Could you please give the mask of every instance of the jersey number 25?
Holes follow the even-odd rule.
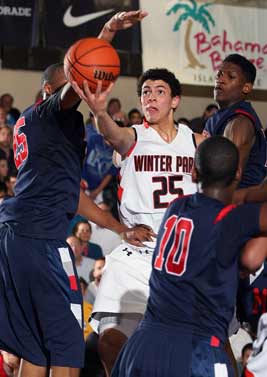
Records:
[[[162,270],[164,264],[166,272],[173,275],[180,276],[186,271],[187,261],[189,253],[190,243],[192,234],[194,227],[192,220],[187,218],[179,218],[175,215],[170,216],[164,225],[165,230],[162,236],[157,257],[155,258],[154,267],[155,269]],[[172,244],[169,243],[170,239],[172,239]]]

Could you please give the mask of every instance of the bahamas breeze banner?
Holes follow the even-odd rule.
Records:
[[[45,20],[44,24],[45,42],[46,46],[51,47],[68,47],[80,38],[91,37],[97,36],[101,30],[105,22],[118,11],[139,9],[139,0],[45,0]],[[114,47],[120,50],[133,52],[138,54],[141,50],[140,33],[140,24],[123,32],[118,32],[113,43]]]
[[[35,45],[35,15],[35,6],[36,0],[0,0],[0,45],[7,45],[29,47]]]
[[[214,82],[214,73],[226,55],[233,53],[238,53],[245,56],[254,63],[257,69],[257,76],[255,88],[262,89],[267,89],[267,8],[229,6],[223,4],[223,0],[213,3],[209,1],[183,0],[158,0],[154,1],[148,0],[140,0],[140,7],[149,12],[149,15],[142,23],[143,65],[145,70],[151,67],[165,67],[176,73],[182,83],[197,85],[203,85],[212,86]]]

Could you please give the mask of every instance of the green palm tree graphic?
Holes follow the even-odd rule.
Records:
[[[192,28],[193,21],[199,22],[206,31],[210,33],[209,23],[215,26],[215,22],[211,15],[206,8],[214,4],[208,3],[203,4],[198,7],[197,0],[189,0],[190,4],[183,3],[178,0],[176,1],[172,1],[167,7],[166,15],[168,16],[172,14],[172,13],[176,14],[176,12],[182,11],[184,12],[180,15],[173,28],[174,33],[179,30],[181,25],[184,21],[187,21],[187,27],[185,37],[185,49],[187,57],[189,62],[188,67],[195,68],[197,67],[202,68],[206,68],[206,66],[200,63],[194,55],[190,46],[190,36]]]

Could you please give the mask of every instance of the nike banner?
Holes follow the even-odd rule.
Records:
[[[36,2],[35,0],[0,0],[0,44],[5,45],[9,45],[21,47],[33,47],[36,43],[36,35],[35,30],[39,30],[38,29],[36,22],[35,6]]]
[[[78,39],[97,36],[101,30],[105,22],[109,20],[112,15],[119,11],[139,9],[139,0],[56,0],[45,0],[44,30],[45,36],[44,40],[47,47],[62,47],[67,48]],[[116,49],[139,54],[141,50],[140,33],[140,25],[135,25],[134,27],[124,31],[118,32],[112,43]]]

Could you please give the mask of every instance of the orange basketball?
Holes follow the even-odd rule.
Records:
[[[64,59],[64,69],[67,79],[76,81],[81,88],[84,80],[87,80],[91,91],[95,92],[98,80],[102,81],[102,90],[104,90],[108,87],[110,83],[116,80],[120,73],[120,60],[118,54],[111,44],[104,40],[96,38],[85,38],[78,41],[69,48]]]

